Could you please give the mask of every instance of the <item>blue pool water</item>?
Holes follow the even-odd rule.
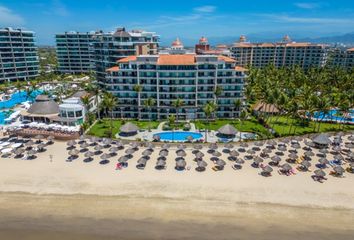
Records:
[[[350,109],[348,116],[345,117],[341,116],[335,116],[340,113],[336,110],[331,110],[326,114],[325,114],[322,112],[316,112],[313,117],[319,120],[328,121],[342,121],[354,123],[354,109],[352,109],[351,111]]]
[[[16,105],[26,101],[34,101],[37,95],[41,94],[43,92],[40,90],[35,90],[37,91],[33,91],[30,96],[27,96],[27,95],[26,91],[23,91],[17,92],[11,95],[11,97],[9,100],[1,101],[0,102],[0,109],[12,108],[12,107],[16,106]]]
[[[202,134],[194,132],[174,131],[176,132],[170,131],[168,132],[163,132],[155,134],[154,133],[154,137],[156,135],[160,136],[160,140],[163,141],[187,141],[189,136],[193,137],[193,140],[198,140],[202,138],[203,136]]]
[[[4,119],[8,118],[11,114],[13,112],[11,111],[0,111],[0,125],[4,125],[5,123]]]

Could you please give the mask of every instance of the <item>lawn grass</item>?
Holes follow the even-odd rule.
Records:
[[[113,127],[112,132],[113,137],[118,133],[119,133],[122,122],[131,122],[137,125],[139,129],[148,129],[150,124],[151,124],[151,129],[156,129],[158,126],[160,122],[155,121],[151,121],[151,123],[148,121],[138,121],[134,120],[130,121],[123,121],[119,119],[113,119],[112,124]],[[96,136],[99,137],[109,137],[110,123],[110,119],[101,119],[94,124],[88,133],[90,135]]]
[[[209,121],[209,125],[208,122],[204,120],[198,120],[194,122],[196,126],[197,129],[204,129],[208,128],[210,130],[217,130],[221,127],[227,124],[231,124],[232,125],[238,130],[244,132],[252,132],[257,134],[261,136],[262,137],[270,137],[271,135],[265,127],[264,127],[259,123],[258,123],[256,119],[252,118],[253,119],[246,120],[241,123],[241,121],[237,120],[224,119],[220,119],[213,121]]]
[[[270,117],[268,120],[268,124],[281,136],[300,135],[312,133],[316,133],[317,131],[318,122],[310,121],[307,125],[303,125],[301,121],[295,121],[291,117],[287,122],[287,118],[284,116],[280,116],[279,118],[275,117]],[[328,123],[322,122],[320,126],[320,128],[319,132],[343,131],[345,131],[354,130],[354,125],[344,125],[344,127],[340,126],[340,124],[336,123]],[[294,122],[294,124],[292,128],[292,133],[290,134],[289,132],[292,122]],[[315,124],[316,126],[316,130],[314,130]]]

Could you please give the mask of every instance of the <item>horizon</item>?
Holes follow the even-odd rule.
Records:
[[[346,0],[338,1],[331,0],[321,1],[303,1],[287,2],[280,4],[273,0],[265,2],[257,0],[251,5],[245,2],[229,1],[218,2],[209,0],[189,2],[182,0],[177,4],[159,1],[148,3],[140,1],[132,3],[105,2],[94,0],[89,2],[81,0],[74,1],[64,0],[34,0],[30,2],[19,0],[7,0],[0,2],[0,27],[22,28],[36,32],[37,45],[55,45],[55,34],[67,31],[74,31],[83,32],[99,30],[108,31],[113,31],[118,27],[126,27],[127,30],[138,29],[155,32],[161,36],[162,45],[167,44],[173,39],[178,37],[188,45],[192,38],[196,43],[202,35],[212,39],[233,38],[235,42],[241,34],[249,36],[249,40],[260,38],[281,39],[283,35],[288,34],[293,39],[313,38],[340,35],[354,32],[354,2]]]

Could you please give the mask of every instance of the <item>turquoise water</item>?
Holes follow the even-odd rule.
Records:
[[[319,120],[328,121],[342,121],[354,123],[354,109],[352,109],[351,111],[350,109],[348,116],[345,117],[341,116],[335,116],[340,113],[336,110],[331,110],[326,114],[325,114],[322,112],[317,112],[314,114],[314,118]]]
[[[4,119],[8,118],[12,113],[12,111],[0,111],[0,125],[4,125],[5,123]]]
[[[27,95],[26,91],[23,91],[17,92],[11,95],[11,97],[9,100],[1,101],[0,102],[0,109],[6,109],[11,108],[23,102],[28,101],[33,102],[37,95],[41,94],[43,92],[40,90],[35,90],[37,91],[33,91],[30,96],[27,96]]]
[[[163,132],[155,134],[154,133],[154,137],[156,135],[160,136],[160,140],[163,141],[187,141],[189,136],[190,136],[194,139],[192,140],[198,140],[202,138],[203,136],[202,134],[194,132],[175,131],[175,132],[170,131],[168,132]]]

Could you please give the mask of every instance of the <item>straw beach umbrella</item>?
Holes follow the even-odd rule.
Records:
[[[118,160],[118,162],[123,163],[125,163],[130,159],[126,156],[121,156]]]
[[[163,151],[162,149],[159,153],[159,156],[166,157],[168,155],[168,151],[163,149]]]
[[[142,155],[146,156],[150,156],[152,153],[153,152],[149,149],[147,149],[143,151],[142,154]]]
[[[326,174],[323,170],[319,169],[318,169],[314,171],[314,174],[319,177],[323,177],[327,175]]]
[[[185,157],[186,156],[186,152],[184,150],[181,150],[177,151],[177,156],[181,157]]]

